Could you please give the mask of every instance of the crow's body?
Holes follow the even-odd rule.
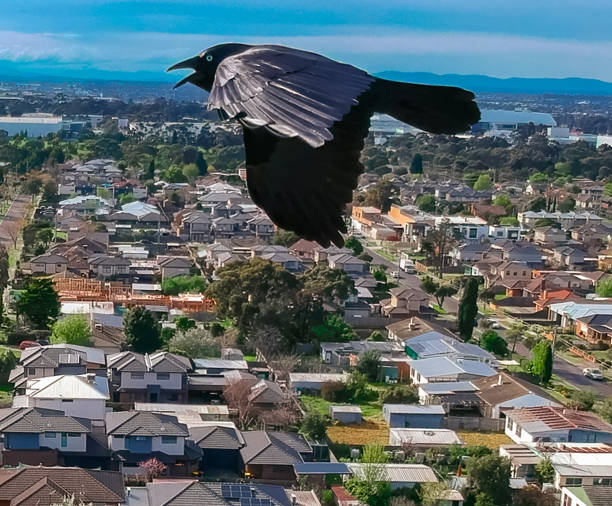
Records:
[[[198,56],[170,68],[192,68],[197,71],[178,83],[190,82],[210,92],[208,108],[218,110],[223,118],[235,119],[242,123],[246,153],[247,183],[254,202],[264,209],[277,225],[324,246],[343,243],[341,233],[346,231],[343,217],[344,205],[352,200],[352,193],[363,170],[360,156],[373,112],[385,113],[428,132],[450,134],[465,131],[481,117],[472,93],[458,88],[394,82],[376,78],[353,66],[337,62],[316,54],[280,46],[250,46],[239,44],[224,44],[204,51]]]

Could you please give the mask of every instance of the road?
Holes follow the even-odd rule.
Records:
[[[398,271],[400,283],[404,286],[415,289],[421,289],[421,279],[416,275],[406,273],[400,269],[398,264],[394,263],[379,255],[375,250],[366,247],[364,248],[373,259],[373,263],[383,265],[387,267],[389,272]],[[443,307],[447,312],[456,314],[458,310],[458,301],[451,297],[445,298]]]
[[[608,381],[595,381],[585,377],[582,373],[582,369],[593,365],[585,361],[583,366],[581,367],[571,363],[556,355],[553,360],[553,372],[561,378],[571,384],[580,389],[590,389],[604,398],[612,396],[612,384]],[[530,350],[520,342],[516,342],[515,352],[529,359],[532,355]],[[497,331],[504,338],[504,331]]]
[[[28,207],[31,202],[31,197],[23,195],[18,195],[11,204],[0,224],[0,243],[8,249],[10,247],[14,247],[14,245],[20,229],[23,225]]]

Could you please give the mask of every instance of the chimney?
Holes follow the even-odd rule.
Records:
[[[497,384],[501,386],[503,383],[503,379],[501,374],[499,374],[498,379],[498,380]]]
[[[295,494],[291,494],[291,502],[292,506],[295,506],[297,503],[297,498]]]

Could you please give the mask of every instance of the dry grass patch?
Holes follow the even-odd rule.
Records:
[[[503,433],[469,431],[456,431],[459,438],[467,445],[478,445],[487,447],[494,450],[498,450],[500,445],[513,444],[513,441]]]
[[[330,425],[327,430],[328,437],[334,442],[352,445],[364,445],[370,443],[379,443],[387,446],[389,439],[389,427],[385,422],[376,420],[365,420],[359,425],[342,425],[338,424]]]

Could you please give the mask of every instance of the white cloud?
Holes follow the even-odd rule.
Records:
[[[105,70],[156,70],[164,65],[193,54],[211,45],[232,40],[254,43],[279,43],[316,51],[363,65],[374,71],[390,68],[390,63],[399,62],[394,68],[398,70],[431,70],[437,72],[460,72],[464,73],[487,72],[497,75],[521,74],[521,65],[529,75],[539,75],[591,77],[612,80],[612,42],[579,41],[484,33],[404,31],[358,26],[345,35],[275,37],[220,36],[212,34],[186,34],[143,32],[115,32],[103,34],[34,34],[0,31],[0,59],[24,62],[51,59],[59,62],[88,65]],[[431,61],[450,62],[456,57],[462,68],[405,68],[406,61],[422,61],[423,57],[430,57]],[[508,68],[508,73],[498,71]]]

